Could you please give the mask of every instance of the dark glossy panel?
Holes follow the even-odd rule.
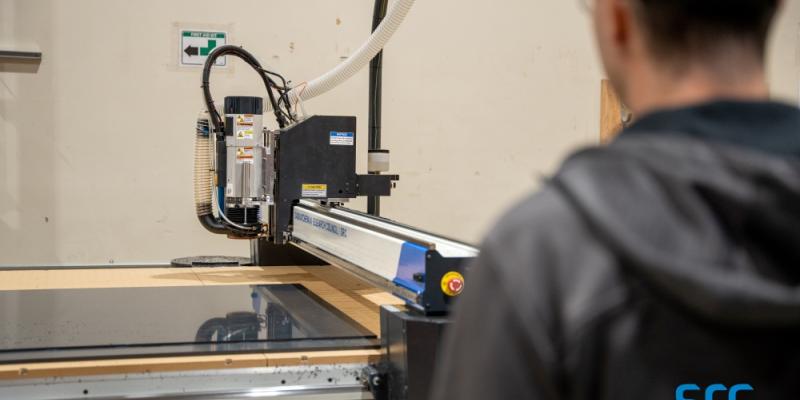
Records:
[[[0,291],[0,361],[147,355],[281,350],[309,348],[368,347],[374,343],[372,334],[299,285],[270,285],[266,286],[226,286],[6,291]]]

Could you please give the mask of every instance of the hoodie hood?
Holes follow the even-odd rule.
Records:
[[[600,240],[604,241],[618,255],[625,272],[655,288],[655,292],[678,302],[700,316],[718,322],[770,327],[800,325],[800,164],[794,157],[785,157],[741,146],[700,139],[691,135],[681,134],[630,135],[624,135],[609,147],[592,149],[577,153],[564,164],[555,181]]]

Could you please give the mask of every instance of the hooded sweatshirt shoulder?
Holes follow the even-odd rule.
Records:
[[[436,378],[433,399],[560,399],[564,383],[573,381],[566,372],[565,359],[571,359],[577,364],[577,340],[569,339],[592,319],[589,309],[600,315],[623,301],[619,292],[622,287],[617,279],[612,255],[585,229],[583,223],[557,190],[546,189],[521,202],[502,218],[485,240],[480,254],[466,278],[467,291],[460,297]]]
[[[556,178],[573,208],[603,242],[606,248],[617,256],[624,271],[655,287],[662,294],[700,316],[723,323],[760,324],[800,324],[800,272],[796,266],[800,258],[800,165],[795,158],[775,157],[759,151],[686,137],[644,136],[628,136],[606,149],[584,151],[568,160]]]
[[[467,282],[468,288],[455,313],[436,382],[459,382],[458,387],[439,388],[434,398],[633,399],[674,399],[676,386],[686,382],[700,385],[749,383],[756,388],[756,398],[779,399],[800,397],[800,352],[800,270],[800,167],[796,161],[800,153],[800,111],[783,105],[722,103],[663,113],[644,120],[608,147],[587,149],[568,158],[551,182],[508,212],[487,237]],[[758,141],[759,133],[769,140]]]

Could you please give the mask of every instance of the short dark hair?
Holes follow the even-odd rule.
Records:
[[[712,54],[723,45],[738,44],[747,47],[763,58],[770,28],[781,0],[631,0],[648,37],[648,42],[657,56],[676,57],[682,56],[695,57]]]

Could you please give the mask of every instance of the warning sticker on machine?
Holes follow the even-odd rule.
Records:
[[[302,184],[301,197],[312,198],[327,198],[327,184]]]
[[[238,147],[237,150],[237,163],[245,163],[252,164],[254,161],[253,147]]]
[[[330,131],[330,145],[353,146],[354,144],[354,132],[344,132]]]
[[[250,114],[245,114],[243,115],[239,115],[237,118],[236,124],[240,126],[252,126],[254,122],[254,116]]]
[[[239,126],[241,127],[237,127],[237,131],[236,138],[239,140],[252,140],[254,137],[252,126]]]

